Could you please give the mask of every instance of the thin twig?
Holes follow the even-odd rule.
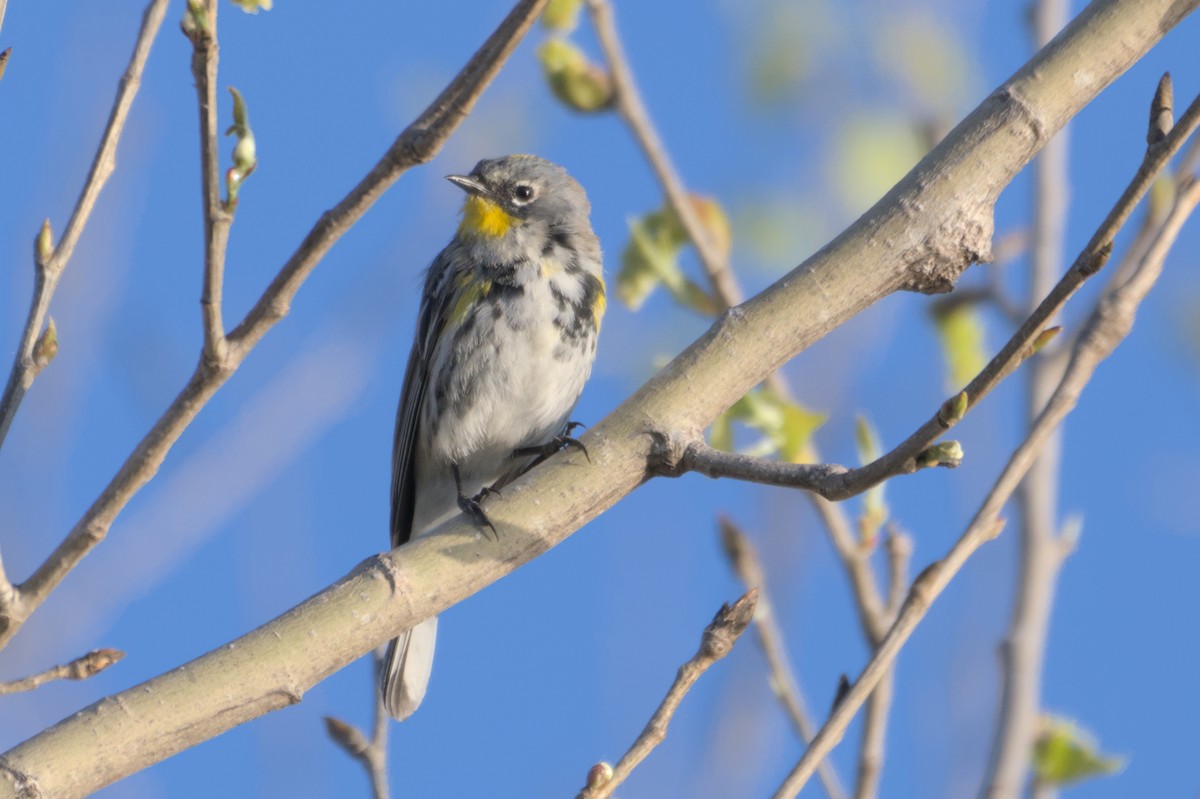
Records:
[[[389,719],[377,681],[377,673],[381,665],[381,659],[376,656],[373,660],[375,667],[371,682],[371,693],[373,697],[374,717],[372,735],[370,740],[355,726],[331,716],[325,716],[326,731],[330,738],[349,755],[360,762],[366,772],[371,785],[373,799],[388,799],[389,791],[387,768],[387,743]]]
[[[116,475],[57,548],[17,590],[15,602],[0,608],[0,648],[4,647],[29,616],[75,566],[107,533],[116,517],[135,494],[154,476],[170,449],[197,414],[237,368],[259,340],[287,313],[293,296],[327,251],[407,169],[432,159],[463,120],[543,8],[548,0],[520,0],[491,36],[428,108],[402,132],[376,165],[343,200],[320,218],[248,314],[228,336],[228,356],[222,369],[202,357],[184,388],[131,454]]]
[[[658,134],[643,103],[614,23],[612,8],[608,0],[588,0],[588,7],[598,40],[612,75],[615,107],[633,134],[663,189],[668,202],[694,246],[713,293],[722,308],[735,307],[743,301],[743,294],[729,268],[728,254],[721,252],[703,223]]]
[[[632,771],[665,737],[670,722],[684,697],[703,673],[716,662],[726,656],[750,623],[754,614],[758,593],[757,589],[751,589],[732,605],[724,604],[705,630],[697,653],[678,670],[675,680],[664,699],[630,749],[612,769],[595,768],[589,773],[588,784],[577,794],[577,799],[606,799],[629,775]]]
[[[728,518],[720,517],[719,524],[724,551],[735,573],[746,588],[758,590],[758,600],[753,619],[759,642],[768,667],[770,685],[802,742],[808,744],[815,733],[815,727],[795,675],[795,670],[789,659],[783,633],[774,614],[765,583],[765,573],[753,546],[741,530]],[[844,786],[831,761],[825,760],[818,768],[818,774],[830,799],[840,799],[846,796]]]
[[[998,515],[1016,489],[1051,434],[1073,408],[1099,363],[1108,357],[1130,331],[1137,308],[1161,272],[1163,260],[1189,215],[1200,201],[1200,182],[1191,181],[1183,189],[1157,240],[1129,282],[1103,297],[1073,348],[1061,381],[1020,446],[1016,449],[966,530],[942,560],[934,562],[916,578],[894,624],[857,680],[814,739],[809,748],[774,795],[776,799],[792,799],[812,775],[816,765],[829,754],[862,704],[891,666],[899,652],[934,601],[979,547],[999,534],[1003,524]]]
[[[888,669],[867,701],[858,760],[854,799],[874,799],[878,794],[886,747],[887,728],[893,699],[895,678],[894,669]],[[889,568],[889,597],[887,607],[879,621],[881,632],[873,636],[871,642],[873,648],[879,646],[887,627],[893,623],[898,613],[909,585],[908,568],[912,551],[912,540],[900,531],[895,524],[891,524],[884,542]]]
[[[33,690],[45,683],[58,680],[80,680],[90,678],[118,662],[126,655],[123,651],[107,648],[92,651],[66,664],[56,666],[41,673],[10,682],[0,682],[0,695],[4,695]]]
[[[188,34],[193,44],[192,70],[199,106],[203,217],[205,241],[205,262],[201,304],[204,339],[204,356],[216,368],[223,367],[227,357],[222,311],[223,278],[232,214],[222,201],[220,193],[220,163],[218,154],[217,85],[219,50],[217,37],[218,7],[216,0],[206,2],[207,25],[192,27]]]
[[[92,213],[99,195],[115,168],[117,147],[131,107],[140,85],[142,74],[152,46],[165,15],[168,0],[151,0],[143,15],[141,27],[128,65],[119,83],[117,94],[96,154],[62,237],[49,256],[35,258],[35,284],[30,310],[9,378],[0,401],[0,447],[3,442],[25,394],[47,361],[35,358],[35,347],[46,324],[49,306],[58,283]]]

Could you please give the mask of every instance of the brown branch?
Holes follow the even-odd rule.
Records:
[[[548,0],[520,0],[491,36],[430,106],[398,137],[374,168],[343,200],[321,217],[246,317],[227,337],[227,358],[219,364],[202,357],[185,387],[138,445],[109,484],[65,538],[33,575],[16,589],[16,601],[0,609],[0,648],[4,647],[24,623],[82,558],[106,536],[115,518],[135,494],[152,478],[181,434],[267,331],[285,316],[295,293],[327,251],[405,171],[432,158],[467,115]]]
[[[610,0],[588,0],[589,13],[613,80],[615,107],[636,140],[663,189],[668,202],[694,246],[713,293],[721,308],[735,307],[743,301],[743,294],[728,266],[728,253],[722,253],[703,223],[654,126],[643,102],[615,25]]]
[[[594,768],[589,772],[588,784],[578,794],[577,799],[607,799],[612,793],[665,737],[670,722],[684,697],[700,677],[717,661],[726,656],[750,623],[754,614],[758,593],[757,589],[751,589],[732,605],[724,604],[703,633],[698,652],[678,670],[675,680],[664,699],[630,749],[612,769]]]
[[[220,195],[220,162],[218,154],[218,119],[217,82],[219,51],[217,38],[218,2],[209,0],[205,4],[206,24],[191,26],[185,30],[193,45],[192,68],[199,108],[202,203],[205,246],[205,262],[201,303],[204,340],[203,356],[216,371],[226,366],[227,352],[222,313],[223,276],[230,230],[233,218],[232,209],[225,206]]]
[[[47,239],[43,248],[40,239],[35,259],[35,280],[31,306],[8,380],[0,401],[0,445],[1,447],[25,394],[48,360],[35,358],[35,348],[45,326],[51,299],[95,206],[100,193],[116,167],[116,150],[134,99],[140,86],[142,73],[165,14],[168,0],[151,0],[143,15],[141,27],[129,62],[119,82],[116,97],[97,151],[62,238],[56,246]],[[0,22],[4,10],[0,6]],[[5,609],[0,605],[0,617]]]
[[[107,648],[92,651],[66,664],[56,666],[44,672],[11,682],[0,682],[0,695],[4,695],[33,690],[45,683],[58,680],[80,680],[90,678],[118,662],[126,655],[123,651]]]
[[[377,674],[382,661],[377,656],[374,661],[376,668],[372,674],[371,687],[374,711],[373,731],[370,740],[355,726],[331,716],[325,716],[326,732],[331,739],[349,755],[360,763],[366,772],[371,786],[373,799],[389,799],[389,790],[387,768],[387,744],[389,719],[377,681]]]
[[[1061,422],[1074,407],[1097,365],[1111,354],[1131,329],[1137,308],[1159,276],[1165,256],[1191,212],[1200,202],[1200,182],[1190,181],[1184,187],[1158,239],[1128,283],[1102,297],[1074,348],[1059,384],[1001,474],[964,533],[942,560],[934,562],[915,580],[895,623],[842,702],[837,706],[804,755],[774,795],[776,799],[791,799],[804,786],[818,764],[837,744],[854,715],[891,666],[902,647],[940,593],[979,547],[999,534],[1003,525],[998,515]]]
[[[815,726],[808,711],[792,665],[788,657],[786,644],[765,585],[765,574],[754,547],[739,528],[728,518],[720,517],[719,526],[724,552],[738,578],[747,589],[755,589],[759,592],[757,606],[753,619],[758,638],[768,669],[770,685],[802,742],[808,744],[815,733]],[[829,799],[843,799],[846,795],[844,787],[831,761],[825,760],[818,768],[818,773]]]

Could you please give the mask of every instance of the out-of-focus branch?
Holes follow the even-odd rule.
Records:
[[[587,783],[576,799],[607,799],[613,792],[665,737],[670,722],[684,697],[700,677],[717,661],[725,657],[752,620],[759,592],[752,588],[732,605],[723,605],[709,625],[704,629],[700,646],[696,654],[679,668],[676,678],[664,699],[630,749],[610,771],[602,766],[589,771]]]
[[[1041,703],[1041,680],[1054,593],[1065,552],[1057,533],[1057,501],[1062,434],[1056,431],[1047,441],[1015,496],[1020,520],[1017,587],[1009,630],[1001,650],[1002,688],[990,763],[983,794],[998,799],[1016,799],[1022,792],[1032,753]],[[1031,313],[1051,288],[1062,269],[1068,205],[1068,168],[1069,126],[1065,126],[1032,164],[1034,189],[1027,308]],[[1026,425],[1032,425],[1061,378],[1063,365],[1062,352],[1051,347],[1044,357],[1034,358],[1027,371]],[[1068,0],[1035,0],[1031,21],[1035,50],[1045,46],[1069,20]]]
[[[16,588],[15,601],[0,609],[0,648],[4,647],[31,614],[81,559],[106,536],[115,518],[135,494],[152,478],[181,434],[267,331],[286,315],[294,294],[327,251],[373,204],[391,184],[412,167],[432,159],[467,115],[548,0],[520,0],[491,36],[430,106],[402,132],[376,165],[343,200],[321,217],[245,318],[227,337],[227,356],[220,366],[203,356],[184,388],[139,444],[107,486],[57,548],[27,581]],[[68,244],[65,236],[60,250]]]
[[[220,165],[218,153],[217,84],[219,49],[217,37],[218,0],[208,0],[204,3],[205,23],[185,26],[185,31],[193,44],[192,71],[197,94],[199,113],[202,202],[205,247],[203,284],[201,302],[204,339],[203,356],[216,370],[224,367],[227,356],[222,311],[223,275],[233,211],[222,202],[220,191]]]
[[[894,669],[888,669],[867,701],[859,754],[854,799],[874,799],[878,794],[886,747],[887,727],[893,700],[895,676]],[[899,611],[909,584],[908,570],[912,552],[912,541],[893,524],[889,528],[885,541],[889,578],[889,597],[887,607],[877,624],[882,631],[870,637],[872,647],[878,647],[888,627],[893,623]]]
[[[376,679],[381,662],[377,656],[374,660],[376,668],[372,675],[371,688],[374,704],[374,716],[372,734],[369,741],[359,728],[332,716],[325,716],[326,731],[330,738],[350,756],[360,762],[367,774],[371,786],[373,799],[389,799],[387,760],[387,745],[389,718]]]
[[[1137,308],[1161,273],[1163,261],[1183,225],[1200,200],[1200,181],[1190,180],[1180,188],[1180,194],[1158,237],[1129,281],[1101,298],[1074,347],[1060,382],[965,531],[945,557],[926,568],[913,583],[899,615],[872,658],[841,703],[835,709],[806,752],[775,794],[775,799],[792,799],[811,777],[816,766],[835,747],[857,710],[886,673],[900,650],[931,605],[976,550],[999,533],[1003,525],[998,515],[1062,420],[1072,410],[1099,363],[1110,355],[1131,330]]]
[[[23,398],[36,377],[49,362],[49,358],[37,358],[37,347],[43,336],[51,300],[82,233],[95,207],[99,195],[116,166],[116,150],[135,96],[153,43],[161,26],[168,0],[152,0],[146,8],[131,58],[119,82],[116,97],[97,151],[62,237],[56,246],[52,241],[48,221],[35,243],[35,279],[31,306],[8,380],[0,401],[0,447],[2,445]],[[0,616],[4,616],[4,607],[0,604]],[[4,6],[0,3],[0,23]]]
[[[782,631],[775,616],[765,583],[765,573],[753,546],[741,530],[728,518],[720,517],[719,525],[724,551],[735,573],[746,588],[758,590],[758,599],[753,621],[768,668],[770,685],[802,742],[808,744],[815,733],[815,728],[789,658]],[[825,760],[818,766],[818,773],[829,799],[843,799],[846,795],[844,787],[831,761]]]
[[[80,680],[90,678],[118,662],[125,656],[123,651],[107,648],[92,651],[66,664],[56,666],[44,672],[10,682],[0,682],[0,695],[4,695],[33,690],[45,683],[58,680]]]

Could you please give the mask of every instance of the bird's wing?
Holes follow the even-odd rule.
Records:
[[[415,464],[421,412],[427,388],[432,352],[445,325],[454,292],[446,284],[453,278],[452,255],[448,247],[435,258],[426,275],[417,329],[407,366],[397,414],[394,436],[390,526],[392,547],[400,546],[411,538],[416,499],[416,483]]]

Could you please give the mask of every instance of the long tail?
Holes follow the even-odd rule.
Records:
[[[406,631],[389,643],[384,659],[381,684],[385,706],[389,714],[398,721],[402,721],[408,717],[419,707],[425,695],[430,677],[436,640],[437,617],[433,617]]]

